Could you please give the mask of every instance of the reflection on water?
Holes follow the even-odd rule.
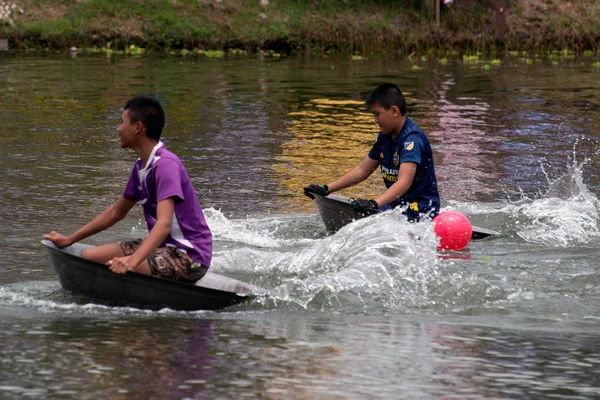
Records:
[[[485,119],[490,119],[489,104],[481,99],[473,96],[456,98],[455,102],[448,99],[449,93],[456,84],[451,74],[446,79],[440,82],[436,94],[438,98],[437,103],[434,107],[438,112],[429,112],[427,117],[432,119],[436,127],[430,133],[431,140],[435,142],[435,160],[441,167],[436,170],[440,181],[450,181],[452,176],[463,177],[461,186],[445,185],[442,189],[445,197],[454,199],[459,198],[470,198],[497,192],[496,180],[501,177],[502,171],[498,171],[495,167],[499,161],[495,151],[487,151],[487,142],[495,143],[499,140],[489,133],[490,123]]]
[[[2,321],[3,360],[19,368],[1,370],[0,397],[8,399],[31,397],[50,398],[236,398],[242,396],[273,399],[294,398],[437,398],[450,394],[454,398],[546,398],[569,393],[571,398],[585,398],[593,394],[600,382],[595,372],[600,365],[597,342],[593,333],[582,332],[574,339],[570,333],[553,332],[534,335],[495,328],[464,326],[425,321],[400,320],[395,317],[308,315],[293,319],[282,313],[238,317],[193,315],[189,313],[157,316],[112,311],[93,317],[84,309],[71,316],[33,315],[38,321],[34,323],[21,319],[10,327]]]
[[[406,60],[225,59],[65,57],[5,57],[0,60],[0,158],[2,165],[0,200],[0,398],[272,398],[595,398],[599,390],[597,332],[600,320],[597,256],[600,229],[597,98],[600,93],[598,73],[582,65],[504,64],[490,71],[453,62],[443,66],[431,61],[416,69]],[[119,149],[116,132],[119,110],[127,99],[142,92],[156,95],[167,111],[166,146],[181,156],[195,185],[215,238],[214,271],[268,288],[271,296],[218,313],[155,312],[105,307],[74,299],[60,289],[39,240],[51,228],[67,233],[81,226],[120,195],[136,155]],[[393,212],[359,221],[328,237],[312,202],[301,194],[305,183],[326,183],[361,162],[378,132],[364,101],[369,91],[384,81],[396,82],[407,96],[409,113],[431,138],[443,202],[467,215],[474,224],[502,232],[501,238],[471,243],[464,253],[438,255],[432,224],[403,225]],[[139,208],[116,227],[89,240],[93,244],[143,236],[146,230]],[[344,193],[350,196],[371,197],[384,189],[376,173],[368,181]]]
[[[3,371],[1,392],[18,398],[35,395],[47,398],[66,396],[70,398],[105,398],[110,393],[110,398],[169,398],[186,395],[195,398],[205,393],[207,383],[211,381],[214,366],[210,352],[214,351],[212,326],[209,320],[191,320],[184,324],[176,321],[167,321],[161,326],[156,326],[152,321],[73,319],[69,318],[45,321],[45,316],[37,325],[16,329],[19,335],[6,337],[4,343],[9,346],[4,354],[7,359],[23,366],[16,371]],[[22,386],[16,384],[28,376],[36,376],[35,381],[23,381]],[[28,338],[27,347],[23,348],[22,336]]]
[[[359,164],[366,156],[378,133],[377,127],[371,114],[366,113],[365,101],[322,99],[311,99],[308,103],[299,105],[297,109],[288,114],[293,121],[289,128],[293,135],[292,140],[282,144],[282,154],[274,159],[273,167],[288,192],[301,193],[303,187],[311,183],[325,184],[336,179]],[[381,178],[375,174],[360,188],[353,188],[343,192],[352,197],[362,192],[368,193],[367,197],[376,195],[381,189]],[[296,202],[300,208],[295,210],[307,212],[314,206],[301,198],[297,198]]]

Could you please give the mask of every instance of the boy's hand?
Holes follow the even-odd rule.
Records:
[[[64,236],[55,231],[51,231],[51,232],[43,236],[43,238],[49,240],[54,243],[57,247],[62,248],[72,245],[73,243],[70,238]]]
[[[124,257],[116,257],[111,260],[107,262],[107,264],[112,272],[119,274],[124,274],[128,271],[134,271],[135,267],[128,263],[129,255]]]
[[[376,214],[379,212],[379,207],[377,203],[373,200],[357,199],[351,199],[350,203],[355,211],[362,213],[366,216]]]
[[[313,193],[324,196],[330,195],[329,190],[327,185],[320,185],[312,184],[304,188],[304,194],[308,197],[312,199],[314,199]]]

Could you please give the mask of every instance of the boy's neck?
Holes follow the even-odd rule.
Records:
[[[392,139],[394,139],[395,140],[399,135],[403,128],[406,121],[407,116],[401,116],[400,114],[398,121],[398,123],[393,133],[392,134]]]
[[[135,152],[142,161],[142,168],[145,168],[152,152],[154,148],[158,143],[158,141],[150,140],[145,140],[137,146],[134,150]]]

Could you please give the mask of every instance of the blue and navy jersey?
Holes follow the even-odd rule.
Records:
[[[420,214],[433,212],[435,214],[439,213],[440,202],[431,146],[426,136],[411,118],[406,117],[404,125],[396,139],[392,139],[392,135],[385,135],[380,133],[368,156],[372,159],[379,162],[384,182],[387,188],[391,187],[398,179],[400,164],[406,162],[413,162],[417,164],[415,176],[409,189],[398,199],[390,204],[391,207],[406,206],[412,211]]]

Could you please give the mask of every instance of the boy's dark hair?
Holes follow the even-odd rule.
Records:
[[[405,116],[407,111],[406,100],[400,89],[395,85],[391,83],[384,83],[375,88],[367,97],[366,104],[370,106],[376,103],[383,107],[384,109],[388,110],[394,105],[398,107],[402,116]]]
[[[165,123],[165,116],[163,108],[157,100],[148,96],[138,96],[129,100],[125,105],[124,110],[129,110],[128,114],[131,121],[133,123],[140,121],[143,123],[146,128],[146,133],[147,137],[158,141],[160,139]]]

